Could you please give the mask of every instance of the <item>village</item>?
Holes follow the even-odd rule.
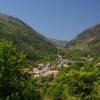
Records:
[[[49,63],[46,64],[42,63],[38,64],[37,67],[33,67],[33,68],[34,69],[30,70],[26,68],[22,69],[19,70],[26,72],[27,72],[33,76],[34,76],[34,78],[40,77],[44,77],[53,76],[55,78],[58,73],[59,75],[59,70],[63,65],[63,67],[67,67],[68,65],[68,59],[63,59],[61,55],[56,55],[58,56],[57,59],[57,64],[56,65],[52,65]]]
[[[24,72],[29,72],[29,75],[30,73],[33,77],[34,75],[34,78],[40,77],[44,77],[53,76],[55,78],[58,73],[59,75],[59,69],[62,67],[68,67],[68,65],[69,63],[74,64],[84,64],[87,62],[74,62],[68,59],[63,59],[61,55],[57,54],[57,64],[56,65],[52,65],[49,63],[46,64],[42,63],[38,64],[37,67],[33,68],[31,72],[29,69],[23,69]],[[93,58],[87,59],[86,57],[82,57],[81,59],[85,59],[85,60],[89,61],[93,60]]]

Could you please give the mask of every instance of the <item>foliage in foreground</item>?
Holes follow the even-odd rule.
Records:
[[[62,69],[55,79],[51,78],[53,77],[35,79],[28,74],[29,73],[24,73],[24,74],[19,70],[22,68],[24,68],[28,65],[24,62],[26,62],[26,58],[23,52],[17,52],[15,47],[12,44],[12,43],[5,40],[0,40],[0,100],[42,100],[42,96],[52,100],[100,100],[100,66],[98,63],[100,60],[100,59],[93,63],[88,63],[86,64],[82,67],[75,65],[71,65],[68,67]]]
[[[70,66],[63,69],[60,73],[56,78],[56,79],[53,80],[53,82],[51,82],[49,87],[46,91],[47,96],[53,100],[100,100],[100,65],[99,65],[95,63],[89,63],[87,64],[80,68],[80,67],[73,65]]]
[[[26,67],[27,65],[25,64],[26,60],[25,56],[22,51],[21,53],[20,51],[20,53],[16,51],[16,48],[12,45],[11,41],[10,44],[8,41],[4,40],[0,40],[0,100],[34,100],[32,99],[36,100],[40,100],[42,99],[39,92],[36,83],[35,85],[35,81],[34,78],[30,77],[30,75],[26,73],[23,74],[20,70],[22,68]]]

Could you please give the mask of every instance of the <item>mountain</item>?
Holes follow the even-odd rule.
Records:
[[[90,44],[92,43],[90,42],[97,41],[99,39],[100,33],[100,23],[92,27],[85,30],[74,38],[73,40],[69,41],[66,45],[66,47],[72,46],[73,47],[85,47],[89,45]]]
[[[97,24],[85,30],[74,38],[74,39],[68,42],[65,47],[66,47],[66,48],[68,52],[70,49],[70,53],[71,51],[70,56],[74,56],[73,55],[77,57],[78,55],[83,56],[91,55],[89,56],[93,57],[98,58],[100,54],[100,23]],[[72,51],[73,49],[73,52],[71,52]],[[79,53],[76,53],[77,52]]]
[[[37,32],[25,23],[17,18],[10,16],[0,13],[0,39],[7,39],[9,41],[13,41],[13,42],[16,47],[18,51],[20,51],[24,50],[25,53],[27,58],[31,60],[36,60],[34,61],[38,60],[41,61],[45,60],[49,61],[51,60],[53,61],[56,57],[57,52],[57,48],[52,44],[50,40],[49,40],[44,36]]]
[[[53,44],[57,46],[59,46],[64,47],[68,41],[63,40],[59,40],[48,38],[51,42]]]

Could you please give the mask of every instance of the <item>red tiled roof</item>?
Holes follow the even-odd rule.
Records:
[[[60,72],[57,70],[49,70],[55,74],[58,74]]]

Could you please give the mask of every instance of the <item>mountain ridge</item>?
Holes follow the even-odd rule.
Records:
[[[57,46],[64,47],[68,41],[64,40],[60,40],[49,38],[48,38],[52,43],[53,44]]]
[[[4,20],[12,24],[14,24],[20,27],[27,29],[31,32],[34,32],[34,34],[38,34],[41,38],[42,37],[48,41],[46,37],[41,34],[37,32],[32,28],[28,25],[19,19],[15,17],[4,14],[0,13],[0,19]]]
[[[97,23],[97,24],[85,30],[79,34],[73,39],[67,43],[65,47],[66,49],[66,54],[67,56],[73,58],[71,59],[76,59],[81,60],[81,58],[86,58],[90,59],[89,58],[93,59],[97,59],[99,57],[100,53],[100,23]]]
[[[99,35],[100,37],[99,31],[100,33],[100,23],[97,24],[85,30],[79,34],[73,39],[66,44],[66,47],[72,46],[76,47],[82,45],[85,45],[83,44],[87,45],[92,41],[96,39],[96,37],[97,39]],[[79,44],[80,44],[81,45],[79,45]]]
[[[17,18],[3,14],[0,13],[0,39],[6,39],[10,41],[13,41],[14,45],[16,46],[18,51],[20,51],[24,50],[27,57],[27,58],[32,60],[33,58],[36,62],[36,60],[43,60],[41,59],[45,60],[43,59],[47,60],[50,59],[54,60],[56,56],[57,50],[57,48],[44,36],[37,32],[28,25]]]
[[[60,40],[48,38],[36,31],[28,25],[19,19],[12,16],[11,16],[6,15],[5,17],[5,14],[0,13],[0,19],[4,20],[12,24],[14,24],[20,27],[27,29],[31,32],[35,31],[34,32],[34,34],[38,34],[39,37],[41,38],[41,37],[46,41],[49,43],[50,43],[56,46],[65,46],[65,43],[68,42],[64,40]]]

